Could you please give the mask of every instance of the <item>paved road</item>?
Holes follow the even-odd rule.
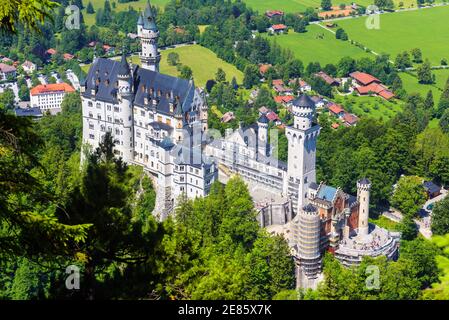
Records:
[[[66,74],[68,79],[72,84],[75,89],[76,90],[80,90],[80,85],[79,80],[75,73],[74,73],[71,71],[67,71]]]

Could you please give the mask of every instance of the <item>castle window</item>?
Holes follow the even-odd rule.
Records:
[[[107,105],[107,111],[111,111],[111,105]]]
[[[97,103],[96,106],[96,108],[101,108],[101,104],[99,103]]]
[[[101,115],[99,114],[97,114],[97,119],[100,120],[101,120]]]
[[[93,104],[90,100],[88,103],[88,107],[92,107],[93,105]],[[40,101],[40,96],[39,99]]]
[[[94,134],[89,134],[89,138],[93,140],[94,138],[95,140],[95,138]]]

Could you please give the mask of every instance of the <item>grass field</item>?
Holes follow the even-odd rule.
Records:
[[[433,91],[434,99],[438,99],[441,93],[444,88],[446,82],[449,77],[449,69],[439,70],[432,70],[432,72],[436,78],[436,84],[419,84],[417,78],[410,75],[406,73],[399,73],[402,80],[404,89],[409,93],[416,92],[421,94],[421,96],[425,97],[428,91],[431,90]]]
[[[320,62],[322,66],[328,63],[337,63],[343,56],[350,56],[354,58],[368,57],[372,57],[372,55],[355,46],[343,41],[335,39],[335,35],[316,25],[309,25],[306,33],[296,33],[290,30],[289,34],[267,37],[271,40],[276,41],[279,45],[292,51],[298,59],[302,60],[305,65],[311,62]],[[319,34],[323,36],[323,38],[318,38]]]
[[[399,223],[393,221],[381,215],[377,219],[371,218],[369,218],[369,222],[375,224],[380,227],[392,231],[398,231]]]
[[[387,120],[393,117],[397,113],[402,110],[403,103],[399,101],[394,101],[390,102],[383,99],[379,97],[369,96],[354,96],[350,95],[348,96],[336,96],[334,101],[341,105],[349,112],[353,113],[362,118],[370,117],[373,118]]]
[[[235,76],[238,83],[242,83],[243,77],[243,73],[232,65],[220,59],[210,50],[199,45],[190,45],[161,51],[162,56],[160,66],[160,72],[167,75],[178,76],[178,72],[175,66],[168,65],[167,56],[170,52],[177,52],[179,55],[181,64],[189,66],[192,69],[195,85],[204,87],[207,80],[214,79],[218,68],[222,68],[226,74],[226,78],[229,82]],[[132,56],[131,59],[133,63],[140,64],[140,60],[138,56]],[[88,71],[90,66],[86,65],[81,68],[86,72]],[[119,60],[119,57],[114,58]]]
[[[131,6],[136,10],[143,10],[146,6],[148,0],[139,0],[126,3],[120,3],[116,0],[110,0],[112,10],[117,12],[121,11],[126,10]],[[87,5],[90,1],[94,7],[95,11],[99,8],[103,8],[105,0],[85,0],[83,2],[84,7],[87,7]],[[95,14],[87,14],[86,9],[83,10],[83,15],[85,22],[85,24],[89,26],[95,24]],[[150,0],[151,4],[154,6],[158,6],[159,8],[163,8],[170,0]],[[113,2],[115,2],[116,8],[113,8],[112,5]]]
[[[435,7],[435,8],[395,13],[384,14],[380,16],[380,29],[366,29],[365,24],[366,17],[338,21],[338,25],[345,29],[351,39],[361,43],[378,53],[389,53],[393,60],[399,52],[408,51],[414,48],[421,48],[424,59],[428,58],[433,65],[439,65],[442,58],[449,58],[449,32],[447,32],[447,22],[449,19],[449,7]]]

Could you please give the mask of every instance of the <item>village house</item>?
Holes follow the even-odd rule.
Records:
[[[311,99],[315,104],[317,108],[323,108],[327,102],[327,100],[320,96],[316,95],[310,97]]]
[[[277,17],[283,17],[284,13],[283,11],[277,10],[268,10],[270,11],[266,11],[265,15],[270,19]]]
[[[341,119],[345,115],[345,111],[343,107],[337,104],[333,103],[331,103],[330,105],[329,103],[328,109],[330,114],[335,116]]]
[[[63,59],[66,61],[72,60],[74,57],[74,55],[68,53],[64,53],[63,55]]]
[[[318,17],[322,19],[326,19],[338,17],[343,17],[350,16],[354,11],[353,7],[348,5],[343,9],[342,9],[338,6],[332,6],[331,10],[318,13]]]
[[[394,95],[387,87],[382,84],[380,80],[373,76],[369,74],[362,72],[357,71],[350,74],[350,77],[355,81],[355,85],[354,89],[356,90],[359,95],[377,95],[387,100],[393,99]]]
[[[284,96],[275,96],[274,99],[277,104],[281,104],[287,106],[296,98],[292,95],[286,95]]]
[[[310,85],[308,83],[301,79],[291,79],[289,82],[289,86],[292,87],[298,82],[299,88],[299,92],[304,93],[312,90]]]
[[[428,199],[432,199],[440,195],[441,193],[441,187],[435,184],[434,182],[430,181],[424,181],[423,186],[427,194]]]
[[[333,86],[338,86],[340,85],[340,81],[332,77],[323,71],[321,71],[317,73],[316,72],[315,76],[320,78],[324,80],[328,85]]]
[[[5,81],[9,79],[7,78],[12,78],[16,77],[16,68],[7,64],[3,63],[0,63],[0,81]]]
[[[356,126],[356,125],[359,120],[359,119],[356,115],[345,112],[343,116],[342,120],[345,126],[349,127],[352,126]]]
[[[25,73],[29,74],[37,70],[37,66],[33,62],[26,60],[21,66]]]
[[[268,27],[268,32],[272,33],[273,34],[282,34],[288,31],[288,27],[286,25],[282,24],[274,24],[276,25],[272,25],[269,29]]]
[[[265,76],[265,75],[272,66],[271,64],[263,64],[259,65],[259,72],[261,76]]]

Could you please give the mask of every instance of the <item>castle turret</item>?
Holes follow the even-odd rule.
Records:
[[[320,237],[321,223],[319,214],[316,207],[310,204],[308,204],[301,209],[296,219],[298,236],[297,239],[297,258],[298,262],[297,279],[300,287],[313,287],[314,279],[317,279],[321,269]]]
[[[286,135],[289,142],[288,147],[288,167],[287,174],[288,178],[284,186],[284,192],[288,194],[293,200],[292,209],[296,213],[307,203],[309,184],[316,181],[316,144],[320,129],[319,125],[313,123],[313,119],[315,112],[315,103],[308,96],[304,94],[292,102],[292,111],[294,119],[293,126],[286,127]]]
[[[371,182],[367,178],[363,178],[357,182],[357,196],[359,204],[358,232],[358,236],[364,236],[368,234],[369,230],[369,226],[368,222],[369,216],[369,208],[370,194]]]
[[[141,42],[141,51],[140,56],[142,68],[150,70],[159,72],[159,64],[161,56],[158,50],[158,45],[159,31],[156,25],[155,15],[152,9],[149,0],[143,13],[139,17],[137,25],[138,36]]]
[[[132,161],[134,156],[133,151],[134,142],[133,135],[133,114],[132,103],[133,99],[132,76],[130,68],[126,58],[124,50],[122,56],[117,75],[118,83],[118,90],[117,95],[119,107],[119,112],[114,114],[115,117],[118,121],[116,125],[118,130],[120,131],[120,135],[114,138],[120,142],[116,144],[116,148],[120,151],[120,154],[125,161]]]
[[[265,158],[268,154],[267,148],[268,146],[268,128],[269,120],[264,113],[262,113],[257,122],[258,128],[258,154],[264,156]]]

